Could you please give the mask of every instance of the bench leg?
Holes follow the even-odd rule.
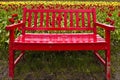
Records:
[[[110,59],[110,50],[108,50],[110,49],[106,50],[106,67],[105,65],[106,69],[106,80],[110,80],[110,64],[111,66]]]
[[[12,80],[14,77],[14,50],[10,49],[9,52],[9,76]]]

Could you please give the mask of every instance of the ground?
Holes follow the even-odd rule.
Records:
[[[31,66],[33,63],[31,61],[31,64],[31,65],[30,65],[26,63],[28,62],[27,61],[23,59],[22,61],[21,59],[20,65],[19,63],[17,67],[15,70],[15,80],[102,80],[106,79],[103,77],[105,77],[104,70],[101,68],[103,68],[103,64],[102,66],[101,63],[97,60],[90,62],[92,63],[87,62],[87,64],[88,68],[90,64],[91,66],[91,63],[95,64],[97,67],[101,69],[102,70],[95,71],[93,70],[95,69],[91,69],[91,71],[89,71],[90,67],[88,70],[87,74],[85,71],[81,72],[73,70],[74,69],[76,68],[74,67],[75,68],[71,68],[67,69],[62,67],[62,69],[61,70],[57,70],[56,68],[56,70],[52,72],[45,70],[46,69],[50,70],[48,68],[48,67],[44,69],[44,68],[38,69],[39,68],[37,67],[37,69],[32,69],[33,67]],[[112,46],[112,52],[113,54],[111,56],[111,80],[120,80],[120,55],[117,45],[116,46]],[[0,80],[8,80],[8,68],[7,61],[0,60]],[[27,65],[27,67],[27,68],[31,67],[31,68],[27,70],[29,71],[25,73],[26,72],[22,71],[21,70],[25,68],[26,66]],[[79,69],[84,69],[81,64],[80,66],[82,67]],[[22,67],[22,64],[27,64],[24,65]],[[40,66],[36,64],[37,65],[33,65],[35,66]],[[86,63],[83,63],[83,65],[86,64]],[[82,57],[85,56],[84,54]],[[35,60],[34,58],[33,62]],[[20,68],[23,67],[24,67],[24,68]],[[20,71],[21,71],[22,72],[18,72]]]

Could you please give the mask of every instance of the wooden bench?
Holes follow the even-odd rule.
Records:
[[[21,22],[21,23],[9,25],[5,28],[10,31],[9,50],[9,75],[13,80],[14,76],[14,69],[17,63],[21,58],[24,54],[25,49],[26,50],[30,50],[49,51],[53,50],[55,51],[59,50],[60,51],[71,50],[69,51],[76,50],[92,50],[93,52],[96,56],[103,64],[105,66],[106,76],[106,80],[110,80],[110,31],[112,31],[115,29],[114,26],[103,24],[96,21],[96,10],[95,8],[89,9],[69,9],[71,10],[63,9],[59,9],[54,10],[48,9],[30,9],[24,8],[23,11],[23,18]],[[103,28],[105,31],[105,38],[103,38],[98,34],[97,33],[97,27]],[[14,31],[17,29],[15,28],[19,28],[22,32],[21,35],[17,36],[17,38],[14,37]],[[15,60],[14,57],[14,51],[17,51],[15,50],[20,50],[21,52],[21,54]],[[100,50],[104,50],[105,52],[105,60],[100,56],[98,52]]]

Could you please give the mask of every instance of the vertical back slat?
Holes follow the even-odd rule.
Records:
[[[29,12],[28,21],[28,27],[31,27],[31,23],[32,25],[31,20],[32,16],[32,12]]]
[[[43,18],[43,12],[41,12],[40,15],[40,27],[43,27],[43,20],[44,16]]]
[[[47,13],[46,16],[46,27],[49,27],[49,13]]]
[[[55,12],[53,12],[52,17],[52,27],[55,27]]]
[[[79,13],[76,13],[76,27],[79,27]]]
[[[27,8],[24,8],[23,11],[23,22],[26,22],[26,18],[27,16],[26,15],[27,11],[26,13]]]
[[[27,7],[23,8],[23,22],[26,23],[26,19],[27,15],[26,17],[27,11],[26,13],[27,8],[25,8]],[[25,28],[24,30],[25,26],[25,24],[22,28],[22,33],[24,36],[25,32]]]
[[[92,9],[93,13],[93,21],[95,24],[96,20],[96,9],[94,8]]]
[[[65,11],[64,16],[64,27],[67,27],[67,13]]]
[[[70,16],[70,27],[73,27],[73,13],[71,11]]]
[[[96,27],[94,24],[96,21],[96,9],[94,7],[92,10],[93,21],[94,33],[95,34],[97,34]]]
[[[84,12],[82,12],[82,27],[85,27],[85,21],[84,16]]]
[[[61,27],[61,22],[62,16],[61,18],[61,13],[58,13],[58,27]]]
[[[88,28],[92,27],[91,26],[90,19],[90,13],[87,13],[88,21]]]
[[[39,13],[35,12],[34,21],[34,27],[37,27],[37,24],[38,14]]]

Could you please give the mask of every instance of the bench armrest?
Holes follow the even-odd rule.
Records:
[[[99,22],[96,22],[95,25],[105,29],[106,30],[114,31],[115,29],[115,27],[111,25],[104,24]]]
[[[13,30],[17,28],[19,28],[25,25],[25,23],[21,22],[22,23],[13,24],[6,26],[6,30]]]

